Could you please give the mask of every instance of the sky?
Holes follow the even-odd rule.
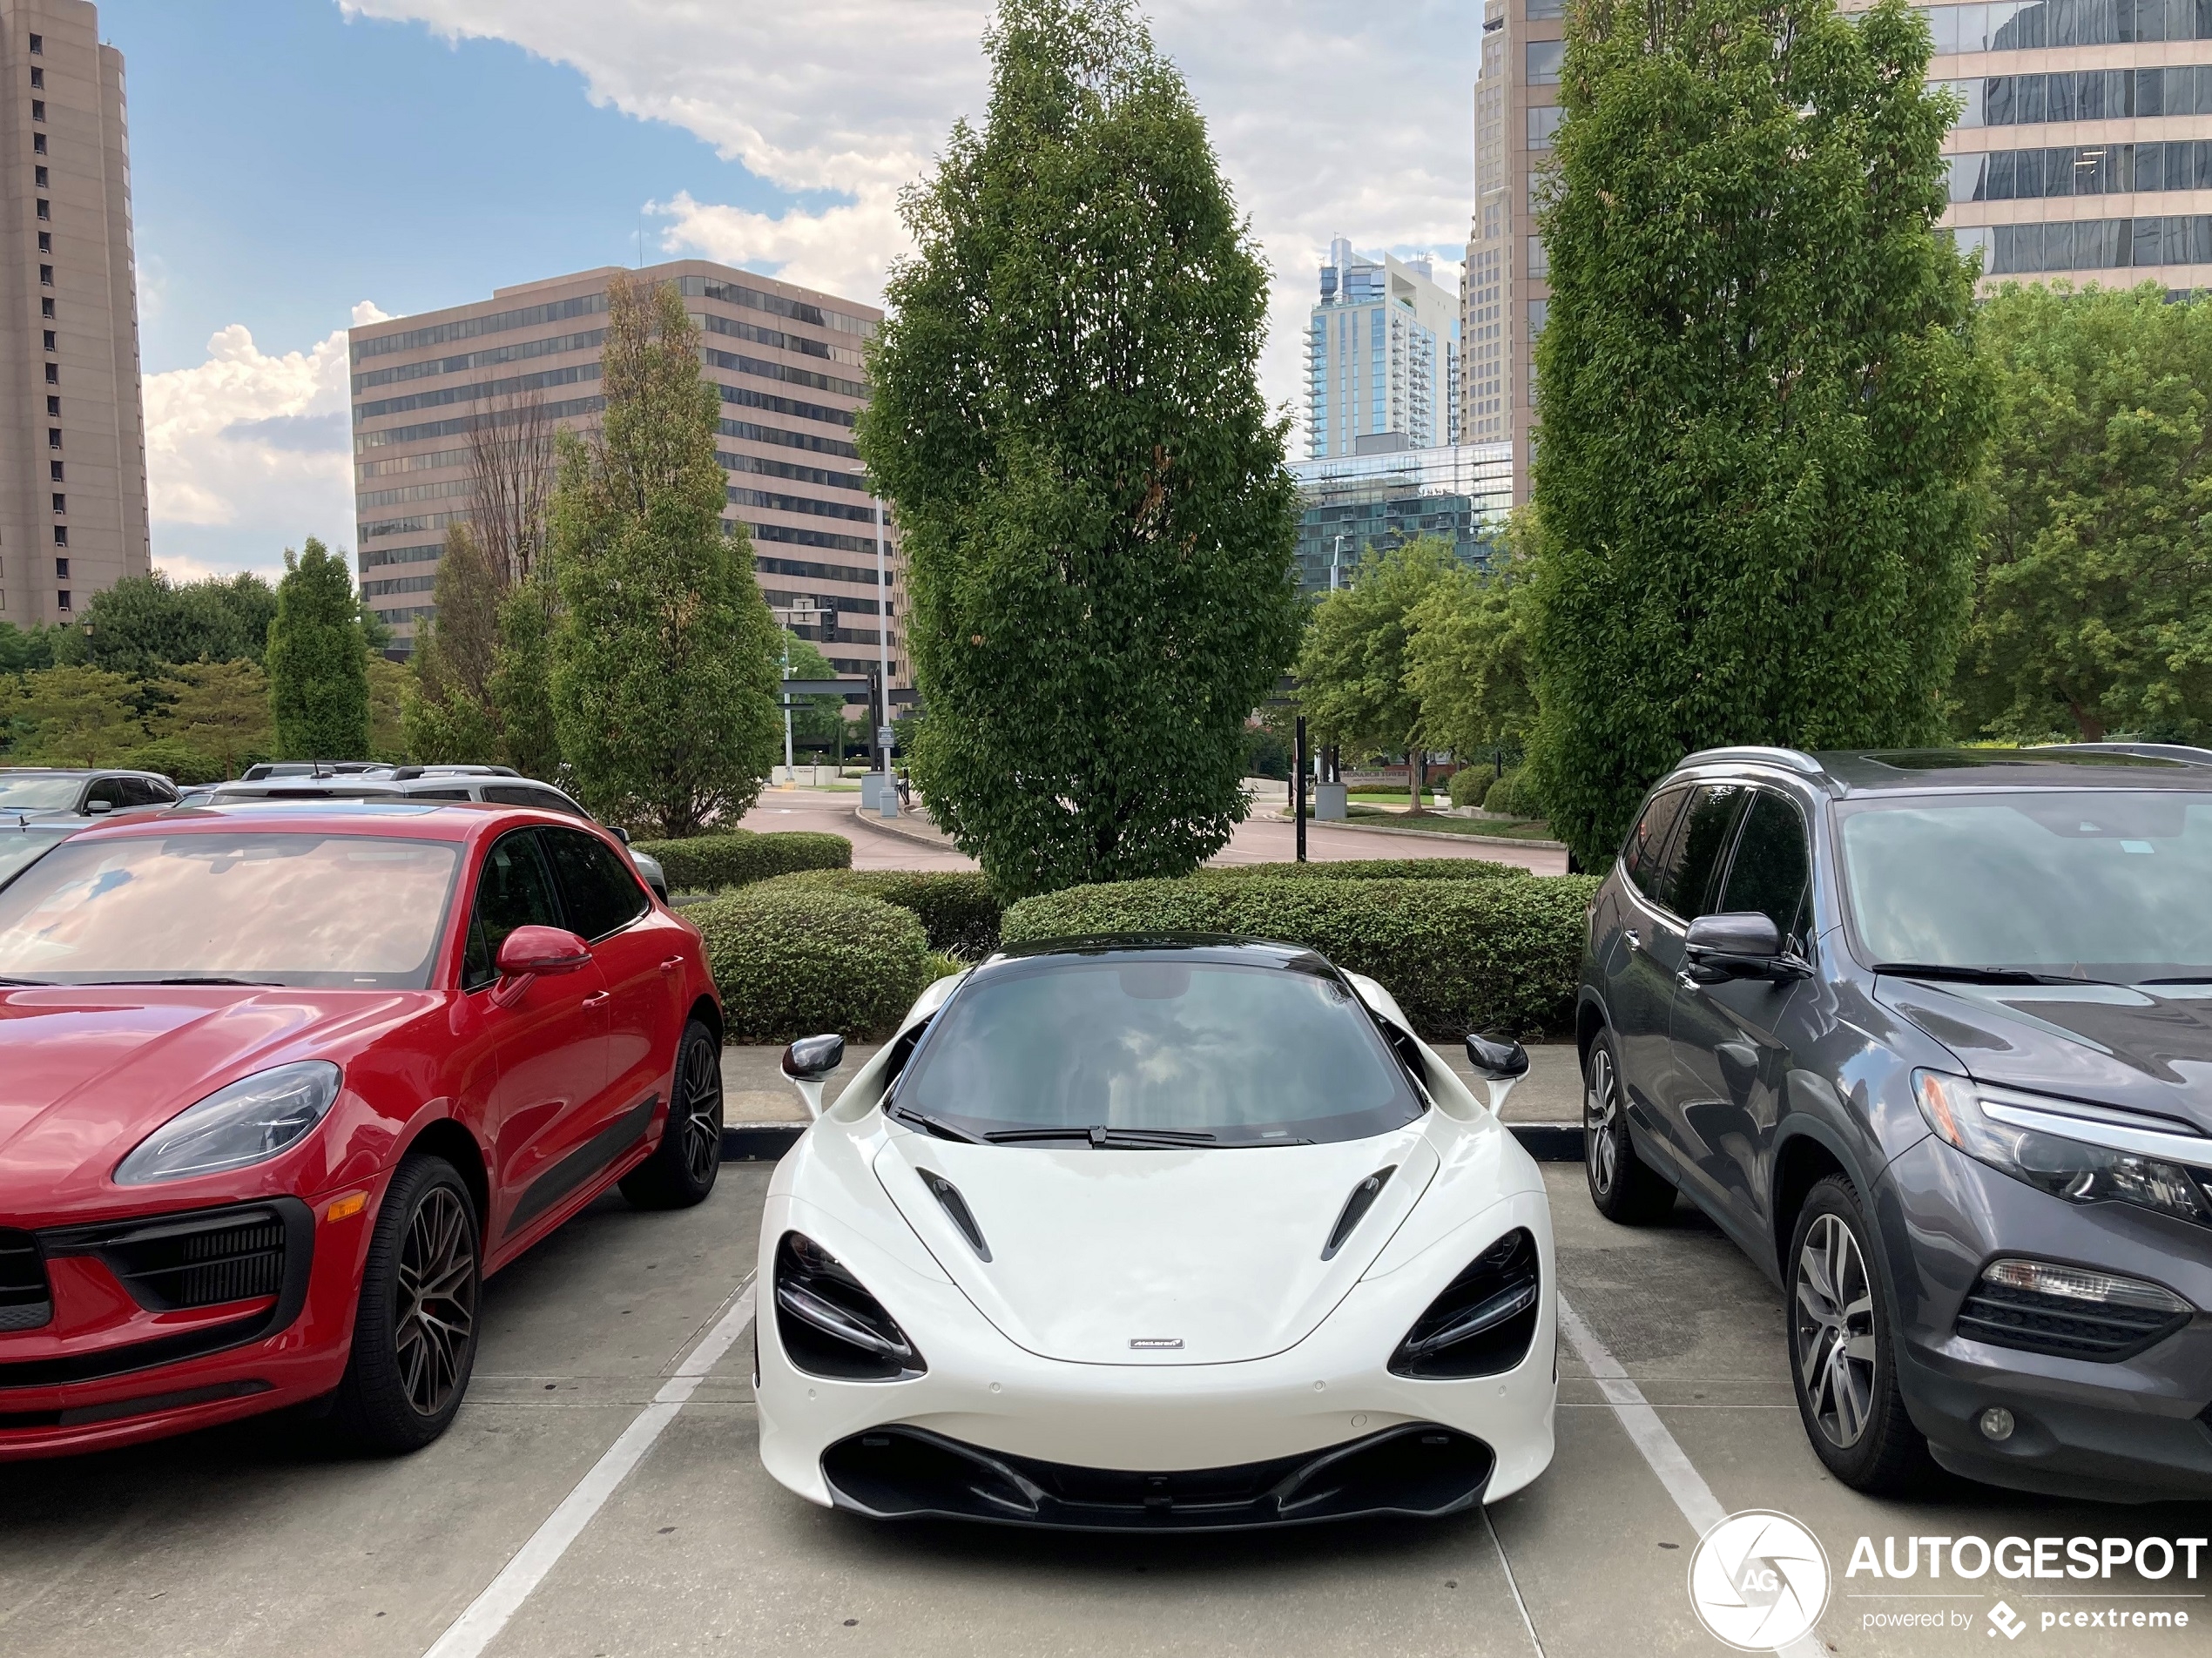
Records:
[[[101,0],[100,30],[126,58],[154,559],[174,576],[281,568],[282,551],[312,536],[351,550],[347,327],[488,297],[493,289],[598,266],[700,255],[872,303],[907,241],[895,213],[898,189],[926,173],[955,118],[981,118],[988,92],[982,0]],[[1462,255],[1472,201],[1472,89],[1479,52],[1481,0],[1408,0],[1392,7],[1349,8],[1325,0],[1153,0],[1154,38],[1182,67],[1275,278],[1262,385],[1273,402],[1298,394],[1300,332],[1328,239],[1341,233],[1364,251],[1438,254],[1440,280]]]

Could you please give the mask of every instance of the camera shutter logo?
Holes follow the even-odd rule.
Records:
[[[1709,1632],[1723,1643],[1743,1651],[1770,1652],[1788,1645],[1815,1628],[1827,1603],[1831,1579],[1825,1551],[1810,1530],[1794,1519],[1778,1513],[1754,1510],[1730,1514],[1713,1526],[1701,1539],[1690,1561],[1689,1586],[1692,1607]]]

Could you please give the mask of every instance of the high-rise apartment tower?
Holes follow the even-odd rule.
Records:
[[[1310,314],[1306,348],[1308,386],[1308,457],[1316,459],[1400,448],[1426,448],[1459,443],[1459,298],[1436,282],[1430,260],[1370,259],[1354,253],[1347,239],[1338,237],[1319,272],[1319,298]]]
[[[469,517],[475,489],[469,438],[478,421],[511,417],[518,399],[542,399],[542,412],[556,427],[577,430],[596,422],[604,406],[598,385],[610,277],[675,285],[702,331],[702,374],[720,397],[719,458],[728,477],[728,522],[749,524],[758,579],[770,605],[798,636],[815,641],[840,674],[863,675],[877,669],[881,629],[891,627],[891,684],[911,684],[894,621],[903,585],[895,539],[886,523],[886,585],[877,586],[875,515],[853,442],[854,415],[866,401],[861,347],[882,319],[879,310],[718,264],[686,259],[624,273],[612,266],[498,290],[488,300],[354,328],[350,334],[359,570],[366,598],[403,649],[410,648],[418,622],[431,612],[435,570],[447,526]]]
[[[5,155],[0,217],[8,256],[0,271],[0,379],[8,414],[0,422],[0,620],[20,626],[71,621],[93,593],[151,569],[123,57],[98,39],[96,7],[81,0],[0,0],[0,149]]]

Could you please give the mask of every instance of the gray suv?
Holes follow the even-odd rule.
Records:
[[[2122,1500],[2212,1495],[2212,756],[2068,750],[1820,753],[1738,747],[1694,754],[1654,788],[1593,904],[1578,998],[1588,1189],[1600,1212],[1622,1223],[1652,1221],[1685,1194],[1782,1286],[1796,1399],[1812,1447],[1838,1479],[1867,1492],[1902,1489],[1928,1461],[1998,1486]]]

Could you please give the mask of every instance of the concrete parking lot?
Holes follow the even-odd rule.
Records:
[[[1669,1225],[1630,1232],[1595,1217],[1575,1164],[1548,1164],[1564,1291],[1592,1345],[1562,1344],[1557,1460],[1532,1487],[1480,1513],[1435,1524],[1365,1524],[1271,1533],[1158,1540],[1034,1533],[937,1525],[883,1527],[810,1506],[775,1486],[757,1463],[749,1386],[751,1330],[740,1329],[767,1164],[731,1164],[710,1203],[688,1213],[637,1214],[610,1196],[487,1288],[485,1335],[469,1402],[444,1440],[401,1461],[334,1455],[309,1425],[275,1419],[107,1456],[0,1469],[0,1650],[12,1658],[206,1655],[591,1658],[660,1654],[1166,1655],[1547,1655],[1549,1658],[1723,1651],[1694,1620],[1684,1584],[1696,1533],[1680,1496],[1702,1486],[1719,1509],[1779,1508],[1815,1529],[1838,1580],[1811,1654],[1992,1653],[1986,1614],[2001,1594],[2029,1623],[2024,1650],[2123,1654],[2212,1651],[2202,1580],[1881,1584],[1843,1574],[1859,1535],[2026,1536],[2202,1534],[2202,1509],[2115,1509],[2019,1497],[1944,1479],[1905,1502],[1870,1502],[1829,1480],[1803,1440],[1783,1364],[1780,1298],[1738,1253],[1684,1206]],[[2188,1631],[2041,1630],[2042,1613],[2117,1605],[2198,1612]],[[1943,1630],[1869,1628],[1869,1617],[1939,1612],[1956,1624]],[[705,1338],[725,1346],[695,1384],[681,1374]],[[1663,1481],[1638,1439],[1680,1455]]]

